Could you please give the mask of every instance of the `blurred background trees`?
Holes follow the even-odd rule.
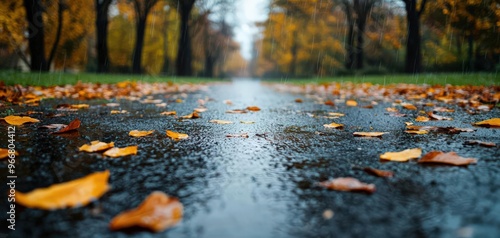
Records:
[[[243,0],[138,0],[1,0],[0,5],[0,69],[11,69],[40,72],[45,71],[132,73],[209,77],[230,76],[283,77],[320,77],[350,74],[414,73],[447,71],[466,72],[483,70],[496,72],[500,67],[500,3],[496,0],[270,0],[267,20],[257,23],[261,32],[253,37],[252,59],[243,58],[239,45],[234,39],[233,29],[237,24],[234,13]]]

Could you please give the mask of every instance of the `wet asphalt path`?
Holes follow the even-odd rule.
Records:
[[[111,189],[102,197],[86,207],[49,211],[30,209],[18,209],[16,231],[8,233],[9,237],[500,237],[500,147],[492,148],[462,145],[465,140],[474,139],[500,143],[500,129],[476,128],[475,132],[455,134],[443,134],[411,135],[404,133],[405,122],[416,116],[416,112],[407,111],[409,118],[389,117],[384,109],[391,105],[382,103],[372,109],[354,108],[341,105],[333,107],[316,103],[302,95],[278,93],[256,81],[235,81],[230,84],[213,85],[209,91],[189,94],[183,103],[168,103],[167,109],[125,100],[117,100],[121,109],[128,110],[129,114],[110,115],[111,107],[99,106],[108,101],[99,100],[89,101],[91,108],[56,118],[39,118],[43,121],[36,125],[19,126],[16,145],[20,154],[17,163],[17,189],[24,192],[81,177],[93,172],[109,169]],[[184,219],[179,225],[159,234],[142,231],[110,232],[108,222],[120,212],[135,207],[150,193],[156,189],[180,198],[184,206]],[[460,156],[477,158],[479,163],[466,167],[438,166],[422,166],[413,161],[406,163],[380,162],[377,156],[388,151],[397,151],[420,146],[425,154],[431,150],[456,151]],[[324,190],[313,184],[324,179],[351,176],[376,185],[377,191],[372,195]],[[105,158],[98,154],[79,153],[77,148],[91,140],[114,141],[117,147],[139,145],[138,155],[114,159]],[[469,123],[500,116],[498,107],[486,114],[470,115],[459,108],[450,106],[458,110],[451,115],[455,121],[429,122],[425,125],[472,127]],[[36,129],[40,125],[55,123],[66,123],[77,117],[83,122],[77,134],[61,136],[50,135],[44,130]],[[208,110],[202,113],[202,118],[182,121],[158,114],[166,110],[176,110],[179,115],[186,115],[198,106],[197,100],[212,98],[205,104]],[[347,115],[333,121],[346,125],[343,130],[325,129],[322,124],[332,123],[331,119],[310,117],[306,113],[323,114],[329,112],[341,112]],[[47,100],[38,108],[13,108],[17,112],[34,110],[46,113],[54,112],[54,106],[63,103],[82,103],[77,101]],[[366,166],[395,171],[395,177],[386,179],[372,176],[354,168]],[[353,131],[370,131],[389,131],[382,139],[352,137]],[[190,134],[189,140],[173,141],[165,136],[166,129]],[[244,114],[227,114],[226,109],[241,109],[253,105],[259,106],[263,110]],[[141,138],[130,138],[127,132],[134,130],[156,130],[152,136]],[[224,125],[208,123],[211,119],[230,120],[234,124]],[[247,132],[250,138],[227,138],[225,134],[233,134]],[[325,219],[322,214],[327,208],[335,213],[331,219]],[[6,138],[6,124],[1,123],[0,138]],[[156,99],[174,98],[178,95],[155,95]],[[6,161],[1,161],[0,172],[6,174]],[[255,124],[241,124],[240,120],[255,121]],[[304,98],[304,103],[294,103],[296,97]],[[226,99],[232,100],[233,105],[223,104]],[[7,141],[0,141],[0,147],[5,148]],[[7,232],[3,224],[0,234]],[[2,209],[8,206],[3,198]],[[0,192],[6,194],[5,184]],[[2,223],[6,215],[2,212]]]

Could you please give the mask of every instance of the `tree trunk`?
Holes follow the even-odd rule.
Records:
[[[355,63],[356,61],[356,66],[355,64],[356,69],[362,69],[364,65],[364,49],[363,51],[364,43],[364,34],[366,23],[366,17],[360,17],[358,16],[357,26],[358,30],[357,34],[356,51],[356,58]]]
[[[108,17],[108,11],[111,0],[96,0],[95,5],[96,9],[96,36],[97,40],[96,44],[97,60],[97,73],[104,73],[108,72],[110,63],[109,58],[108,47],[107,43],[108,23],[109,22]]]
[[[470,72],[474,71],[474,62],[473,58],[474,56],[473,51],[474,51],[473,47],[474,47],[473,41],[474,41],[472,33],[469,33],[468,38],[468,53],[467,58],[469,70]]]
[[[139,17],[136,22],[136,38],[132,62],[132,73],[135,74],[141,74],[142,72],[141,68],[142,64],[142,54],[144,43],[145,32],[146,24],[146,20],[147,16],[143,16],[139,16]]]
[[[346,1],[343,1],[344,6],[344,10],[346,15],[348,25],[348,29],[346,47],[345,69],[350,70],[353,68],[354,64],[354,59],[355,55],[354,50],[354,22],[350,5],[350,3]]]
[[[49,58],[47,61],[47,66],[50,70],[50,67],[55,56],[60,39],[63,25],[63,11],[65,7],[63,1],[64,0],[59,0],[58,3],[58,25],[56,33],[55,41],[54,42],[50,53]]]
[[[26,16],[28,23],[28,42],[30,54],[30,70],[34,72],[42,71],[43,72],[47,72],[49,69],[45,57],[44,34],[44,26],[43,22],[42,13],[41,0],[24,0],[24,5],[26,12]]]
[[[421,42],[420,29],[419,18],[425,7],[426,1],[427,0],[423,0],[420,5],[420,10],[417,10],[417,0],[403,0],[405,4],[405,7],[407,15],[407,20],[408,36],[406,48],[405,72],[415,74],[422,72],[422,65]]]
[[[192,59],[190,30],[189,27],[189,22],[190,14],[194,4],[195,0],[185,0],[179,2],[179,6],[178,8],[180,15],[181,19],[180,36],[178,46],[178,51],[176,64],[177,72],[178,76],[192,76],[192,67],[191,63]]]
[[[163,25],[163,33],[164,39],[163,43],[164,57],[164,62],[162,68],[162,74],[167,75],[169,70],[170,62],[168,55],[168,27],[169,23],[168,14],[169,13],[167,10]]]
[[[292,59],[290,63],[290,70],[289,70],[291,78],[292,77],[296,77],[297,75],[297,69],[296,71],[297,66],[297,62],[298,44],[298,33],[297,35],[298,29],[295,29],[293,32],[292,41],[293,41],[291,49]]]

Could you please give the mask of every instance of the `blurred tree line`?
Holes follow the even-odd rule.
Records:
[[[1,0],[0,5],[0,68],[9,69],[28,69],[35,72],[54,71],[83,71],[104,73],[108,72],[119,73],[140,73],[187,76],[204,76],[211,77],[238,74],[246,63],[239,53],[239,46],[233,39],[232,26],[225,19],[234,6],[234,0],[82,0],[78,1],[62,0]]]
[[[258,23],[263,33],[254,41],[253,59],[249,66],[256,77],[317,77],[350,74],[380,74],[398,72],[409,73],[455,71],[461,72],[482,71],[494,71],[500,69],[500,3],[496,0],[437,0],[433,1],[419,0],[271,0],[269,16],[265,22]]]

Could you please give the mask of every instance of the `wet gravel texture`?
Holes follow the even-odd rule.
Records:
[[[418,112],[401,109],[410,117],[390,117],[385,110],[389,103],[382,103],[370,109],[340,105],[334,107],[315,103],[302,95],[275,92],[256,81],[237,80],[232,83],[212,86],[209,91],[189,94],[183,103],[169,103],[166,108],[124,100],[114,100],[121,105],[117,108],[100,106],[109,101],[96,100],[85,102],[91,104],[91,108],[69,113],[66,117],[47,118],[36,114],[31,116],[41,119],[41,123],[16,127],[16,147],[20,155],[16,160],[17,189],[23,192],[82,177],[96,171],[110,170],[110,191],[96,201],[85,207],[47,211],[17,207],[15,232],[6,230],[6,212],[1,213],[2,226],[0,234],[6,234],[10,237],[490,237],[500,237],[500,147],[490,148],[473,145],[464,145],[464,141],[472,139],[500,143],[500,129],[478,128],[474,131],[457,134],[430,133],[426,135],[412,135],[405,133],[405,122],[415,118]],[[184,220],[175,227],[157,234],[142,230],[112,232],[108,228],[109,221],[120,212],[135,207],[155,189],[179,198],[184,206]],[[421,147],[424,154],[432,150],[455,151],[461,156],[478,158],[478,164],[463,167],[418,164],[415,160],[405,163],[378,161],[381,153]],[[351,176],[376,185],[377,191],[373,194],[328,191],[314,184],[327,178]],[[93,140],[114,141],[116,147],[139,145],[138,155],[112,159],[94,153],[78,152],[78,147]],[[439,113],[453,117],[454,121],[433,121],[420,124],[441,126],[472,127],[470,123],[500,116],[498,107],[485,114],[469,115],[459,107],[445,105],[457,109],[454,113]],[[66,123],[78,117],[83,123],[77,134],[52,135],[37,126],[54,123]],[[206,103],[207,111],[202,113],[202,118],[182,121],[158,113],[167,110],[176,110],[179,115],[186,115],[198,106],[197,99],[208,97],[214,99]],[[37,108],[14,108],[15,113],[34,109],[46,113],[55,112],[54,106],[63,103],[83,103],[69,100],[46,100]],[[381,178],[370,175],[356,168],[367,166],[396,172],[394,178]],[[351,136],[354,131],[370,131],[371,127],[375,131],[390,132],[381,138],[362,138]],[[189,140],[173,141],[165,136],[166,129],[190,134]],[[311,118],[307,113],[324,114],[328,112],[339,112],[347,114],[339,119]],[[263,110],[244,114],[226,114],[227,109],[241,109],[253,105],[259,106]],[[152,136],[140,138],[128,137],[128,131],[135,130],[156,130]],[[0,147],[7,148],[7,124],[2,122],[0,126]],[[346,125],[344,129],[327,129],[322,126],[333,121]],[[248,132],[250,138],[227,138],[225,134],[232,134]],[[230,120],[236,123],[226,125],[209,123],[211,119]],[[7,175],[7,160],[0,161],[0,174]],[[109,114],[112,109],[129,110],[129,114]],[[333,217],[327,220],[323,215],[325,210],[333,210]],[[7,194],[6,182],[2,182],[0,193]],[[4,212],[8,206],[5,196],[0,209]],[[240,120],[255,121],[255,124],[241,124]],[[230,99],[234,105],[223,104],[224,99]],[[298,97],[303,97],[304,103],[293,102]],[[164,94],[153,97],[167,101]]]

